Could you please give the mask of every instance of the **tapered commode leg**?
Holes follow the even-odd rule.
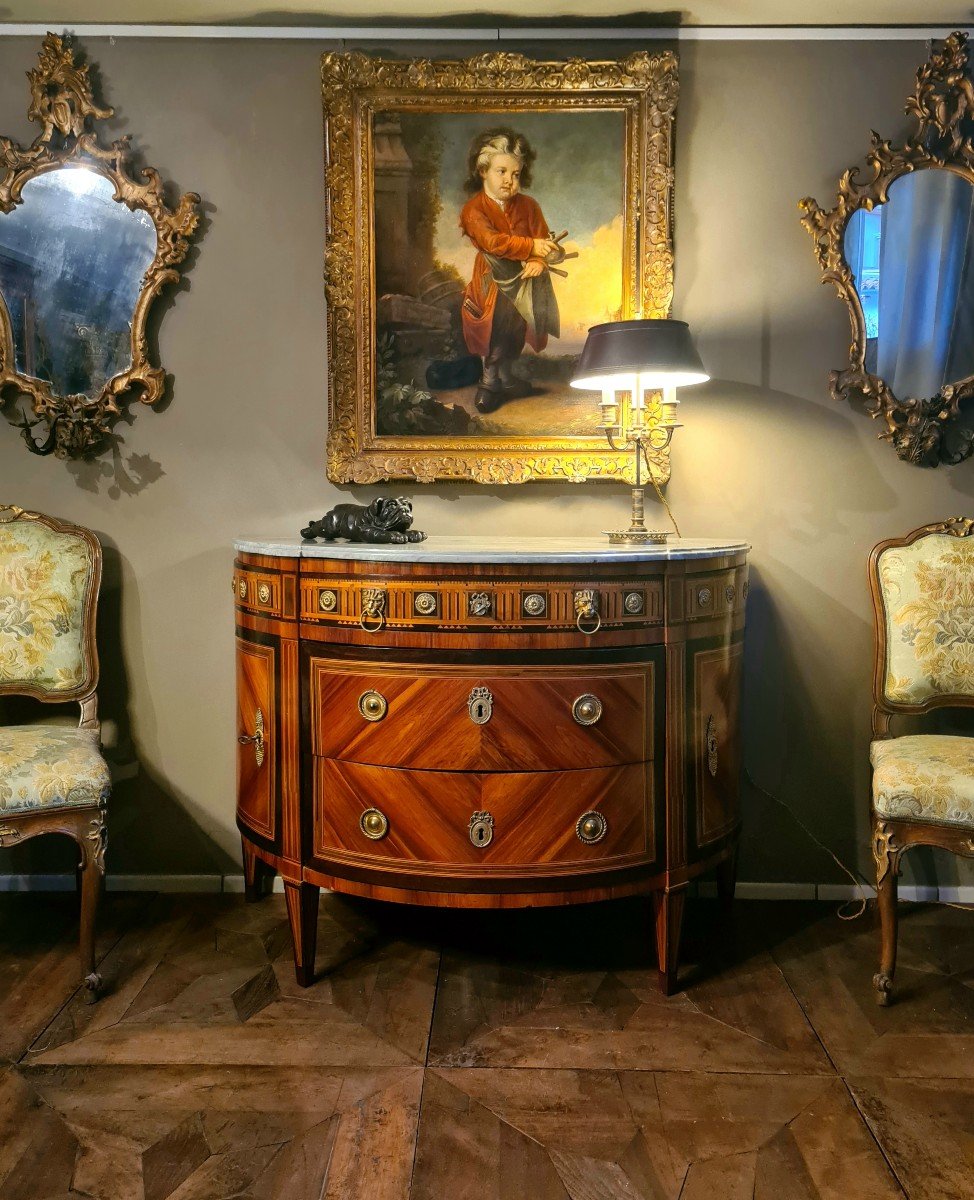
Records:
[[[685,888],[677,891],[665,892],[659,891],[653,893],[655,924],[660,990],[665,995],[670,995],[676,990],[678,957],[685,898]]]
[[[308,987],[314,982],[319,887],[306,883],[284,879],[285,896],[293,945],[296,981],[301,987]]]
[[[245,901],[251,903],[263,898],[270,889],[275,871],[257,855],[253,848],[246,839],[241,838],[245,885]]]

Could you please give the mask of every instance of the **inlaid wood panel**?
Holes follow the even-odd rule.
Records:
[[[493,629],[576,628],[575,594],[581,591],[594,591],[602,626],[639,628],[660,624],[663,619],[663,594],[661,578],[635,577],[610,581],[586,578],[568,581],[540,576],[534,571],[529,581],[487,577],[472,579],[445,578],[428,572],[428,564],[416,569],[427,573],[408,579],[395,578],[378,569],[367,581],[339,574],[303,575],[301,581],[301,620],[334,625],[359,625],[362,618],[364,593],[367,588],[380,588],[384,594],[385,625],[395,628],[455,629],[461,631],[489,631]]]
[[[270,616],[284,616],[284,587],[282,577],[276,574],[237,568],[232,577],[232,585],[238,607],[242,610]]]
[[[628,861],[653,861],[651,772],[645,764],[567,772],[560,771],[505,774],[394,770],[326,759],[315,760],[314,853],[321,860],[424,865],[470,875],[520,867],[534,875],[556,866],[581,871]],[[591,845],[581,842],[575,827],[584,813],[595,810],[606,819],[605,837]],[[388,832],[379,840],[370,840],[359,825],[363,812],[375,807],[388,819]],[[470,833],[471,819],[484,812],[492,820],[492,839],[485,847],[473,844]]]
[[[740,742],[738,733],[743,655],[743,644],[738,642],[690,651],[693,684],[690,764],[693,776],[695,840],[698,848],[704,847],[729,833],[739,821],[739,794],[741,765]]]
[[[253,737],[260,731],[260,754],[255,743],[237,744],[237,808],[239,820],[255,832],[272,842],[275,838],[276,743],[276,707],[275,651],[273,647],[238,639],[236,661],[237,709],[237,737]]]
[[[587,671],[576,668],[457,668],[414,670],[311,658],[310,669],[312,752],[319,756],[387,766],[458,771],[502,771],[563,770],[639,762],[653,758],[652,729],[653,663],[601,667]],[[584,696],[595,696],[602,712],[594,724],[580,724],[573,715],[573,704]],[[389,706],[380,720],[368,720],[360,709],[360,697],[376,692]],[[489,698],[476,699],[476,689],[486,689]],[[481,719],[490,712],[484,724],[474,720],[471,711]]]
[[[747,567],[710,574],[696,574],[687,576],[684,586],[684,600],[683,611],[688,621],[700,621],[722,617],[743,609],[747,594]]]

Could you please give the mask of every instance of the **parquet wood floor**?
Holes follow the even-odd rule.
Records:
[[[729,924],[707,900],[688,904],[681,994],[665,1000],[656,987],[648,901],[637,900],[563,910],[464,914],[376,905],[331,895],[321,897],[318,982],[308,991],[294,985],[283,899],[275,896],[249,907],[238,897],[108,896],[101,921],[100,956],[108,993],[93,1007],[76,992],[76,920],[72,896],[0,896],[0,1200],[628,1200],[974,1200],[974,926],[971,915],[939,907],[904,909],[898,1003],[882,1011],[871,1000],[876,938],[871,919],[842,924],[829,906],[739,902]]]

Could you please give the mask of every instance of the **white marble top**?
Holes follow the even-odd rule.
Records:
[[[602,562],[623,559],[634,561],[662,561],[708,557],[717,554],[748,551],[749,543],[734,539],[715,540],[709,539],[674,538],[663,544],[649,544],[638,546],[610,545],[606,538],[430,536],[426,541],[401,545],[376,545],[359,543],[304,541],[298,538],[274,539],[241,538],[234,541],[234,549],[239,552],[284,557],[414,563],[435,562],[485,563],[533,562],[537,563]]]

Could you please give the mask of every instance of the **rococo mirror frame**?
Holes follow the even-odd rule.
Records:
[[[35,420],[26,415],[20,423],[24,438],[31,452],[73,458],[92,454],[108,441],[113,424],[122,414],[121,402],[136,392],[143,404],[154,405],[164,396],[165,370],[151,363],[145,324],[153,301],[165,286],[179,281],[191,238],[198,228],[200,195],[188,191],[173,210],[165,203],[163,182],[155,168],[141,167],[134,178],[129,134],[105,146],[92,126],[115,115],[113,108],[96,105],[87,65],[76,60],[75,53],[60,36],[50,33],[44,38],[37,67],[27,72],[32,97],[27,116],[41,126],[41,132],[28,148],[0,136],[0,212],[9,213],[21,202],[24,186],[36,177],[64,167],[85,167],[108,179],[115,189],[113,199],[148,215],[156,229],[156,254],[143,278],[131,325],[131,366],[108,379],[97,396],[58,395],[49,382],[17,372],[12,326],[6,305],[0,296],[0,405],[8,408],[22,396],[30,400]],[[38,425],[46,426],[46,437],[38,443],[31,430]]]
[[[678,94],[678,67],[674,53],[637,52],[620,61],[536,61],[518,53],[490,52],[460,61],[385,60],[358,53],[325,53],[321,59],[325,123],[326,221],[325,288],[327,303],[329,432],[327,446],[327,477],[334,482],[367,484],[389,479],[474,481],[483,484],[519,483],[534,480],[629,479],[633,470],[633,456],[611,450],[602,437],[378,436],[375,417],[377,363],[375,274],[373,113],[384,108],[401,111],[483,113],[523,109],[564,112],[614,105],[627,114],[623,259],[624,316],[668,317],[673,293],[672,196],[672,130]],[[669,479],[669,456],[666,448],[651,452],[654,476],[659,484]]]
[[[858,165],[849,169],[840,178],[836,206],[828,212],[809,196],[799,201],[803,227],[812,235],[824,282],[831,282],[848,307],[852,332],[849,367],[830,373],[830,389],[834,400],[865,399],[867,412],[885,425],[880,437],[891,442],[900,459],[924,467],[958,463],[974,453],[974,433],[960,424],[960,404],[974,393],[974,375],[943,386],[936,398],[895,397],[886,381],[865,369],[866,341],[865,319],[852,272],[844,252],[844,235],[851,216],[859,209],[871,210],[887,201],[890,185],[913,171],[936,169],[950,171],[974,184],[974,88],[968,70],[967,34],[954,31],[918,70],[916,90],[908,97],[905,112],[916,120],[916,131],[900,149],[873,132],[864,175]]]

